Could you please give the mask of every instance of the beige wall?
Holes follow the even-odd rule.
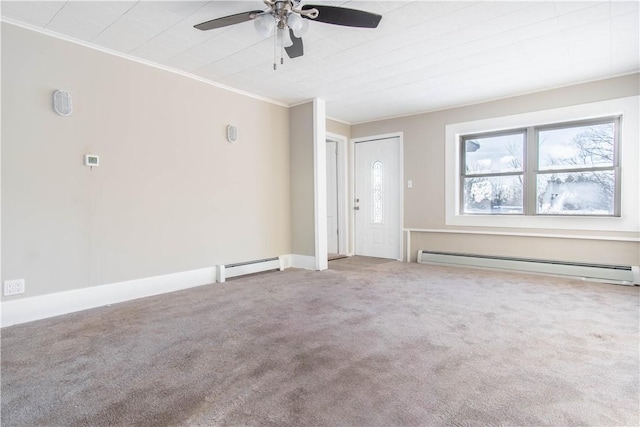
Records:
[[[26,278],[26,294],[9,298],[13,299],[217,265],[291,253],[289,151],[289,109],[240,95],[184,77],[2,23],[2,279]],[[74,113],[69,117],[56,116],[51,107],[51,94],[54,89],[66,89],[73,95]],[[100,166],[92,170],[82,164],[85,152],[100,155]],[[240,139],[232,145],[225,140],[226,124],[236,124]]]
[[[351,125],[331,119],[326,119],[326,132],[335,134],[346,137],[347,139],[351,139]]]
[[[413,189],[405,189],[404,228],[446,230],[455,228],[445,225],[445,126],[450,124],[484,119],[632,96],[639,94],[639,74],[634,74],[611,79],[573,86],[464,107],[351,126],[351,136],[355,138],[400,131],[404,132],[404,167],[405,181],[411,179],[413,183]],[[508,255],[516,253],[526,256],[593,262],[605,262],[636,265],[640,264],[640,245],[636,242],[605,242],[596,240],[550,239],[505,236],[457,235],[426,233],[412,233],[411,256],[415,259],[417,249],[442,250],[446,247],[448,251],[489,253],[496,255]],[[558,230],[559,234],[597,234],[637,239],[637,234],[581,232]],[[546,230],[483,229],[487,232],[509,232],[548,233]]]
[[[314,110],[313,101],[290,108],[289,125],[290,153],[291,226],[292,234],[292,253],[298,255],[315,256],[314,171],[314,153],[313,148],[314,138],[313,114]]]

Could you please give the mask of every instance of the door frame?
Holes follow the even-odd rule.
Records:
[[[343,255],[351,255],[348,244],[348,236],[350,236],[349,218],[348,215],[349,211],[348,190],[348,163],[347,159],[348,143],[348,138],[342,135],[326,132],[326,141],[335,142],[337,149],[337,171],[338,223],[339,236],[338,241],[338,254]]]
[[[355,205],[356,183],[355,166],[356,162],[355,153],[355,144],[384,139],[394,138],[398,137],[398,156],[399,162],[398,169],[399,177],[398,181],[399,203],[399,217],[396,229],[398,245],[396,259],[402,261],[404,257],[403,231],[404,215],[404,165],[403,132],[395,132],[391,133],[355,138],[351,139],[349,147],[351,161],[350,168],[351,194],[352,196],[349,202],[351,238],[351,244],[352,254],[355,254],[356,231],[355,222],[355,217],[353,210]]]

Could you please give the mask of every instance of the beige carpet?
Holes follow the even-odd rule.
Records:
[[[639,288],[589,283],[544,277],[398,263],[348,259],[332,261],[327,272],[295,270],[264,274],[2,329],[2,426],[198,425],[301,426],[538,426],[545,425],[638,426],[639,394]]]

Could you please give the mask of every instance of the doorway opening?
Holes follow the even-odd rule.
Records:
[[[346,257],[349,255],[348,244],[348,231],[347,168],[347,138],[343,136],[335,134],[327,133],[326,142],[326,169],[327,199],[327,249],[329,261]]]

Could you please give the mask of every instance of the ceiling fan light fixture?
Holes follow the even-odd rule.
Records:
[[[296,33],[294,30],[294,34],[297,36],[295,37],[300,37],[306,33],[309,28],[309,21],[305,19],[302,19],[302,26],[301,30]]]
[[[293,41],[290,36],[289,30],[286,28],[278,28],[277,31],[277,46],[281,48],[285,47],[289,47],[293,45]]]
[[[261,37],[266,38],[272,35],[276,24],[275,20],[273,16],[269,14],[265,14],[254,21],[254,25],[256,30]]]
[[[305,34],[308,29],[309,25],[308,20],[302,18],[299,14],[295,12],[291,12],[287,18],[287,24],[289,28],[293,31],[296,37],[300,37]]]

